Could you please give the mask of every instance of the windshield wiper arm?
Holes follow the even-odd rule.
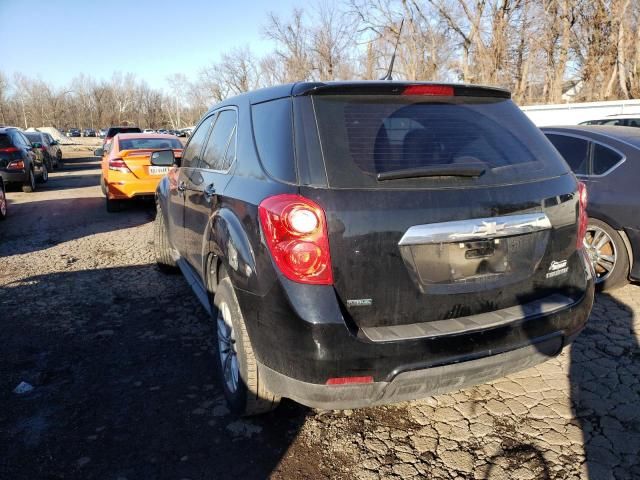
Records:
[[[481,163],[469,164],[464,164],[460,164],[440,165],[436,165],[413,168],[388,171],[377,174],[377,180],[380,181],[400,179],[411,178],[446,176],[465,177],[479,177],[485,172],[487,168],[486,164]]]

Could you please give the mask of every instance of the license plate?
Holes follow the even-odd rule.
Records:
[[[152,175],[164,175],[169,171],[169,167],[156,166],[153,166],[149,167],[149,174]]]

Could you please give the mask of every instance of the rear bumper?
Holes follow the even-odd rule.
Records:
[[[28,176],[26,170],[10,171],[2,170],[0,172],[0,176],[6,184],[13,183],[20,183],[20,184],[24,183],[28,180]]]
[[[308,290],[306,295],[295,291],[296,286],[284,283],[284,289],[276,289],[264,297],[259,297],[240,290],[236,290],[260,369],[260,374],[269,390],[309,406],[321,408],[353,408],[416,399],[483,382],[532,366],[556,355],[583,329],[592,308],[594,292],[593,279],[588,277],[585,288],[567,307],[554,309],[550,312],[535,312],[517,321],[485,329],[440,337],[414,338],[395,341],[373,342],[346,324],[339,308],[330,306],[331,296],[336,304],[333,288]],[[373,376],[373,383],[357,385],[325,385],[330,378]],[[310,318],[300,314],[303,309],[300,302],[312,307],[315,317]],[[317,299],[310,292],[320,292]]]
[[[144,179],[130,179],[128,178],[114,179],[109,178],[107,185],[110,199],[129,199],[138,196],[154,196],[157,187],[162,177],[158,178]]]

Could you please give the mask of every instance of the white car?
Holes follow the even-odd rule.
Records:
[[[149,133],[153,134],[157,132],[156,131],[152,129],[145,129],[144,128],[143,133]]]

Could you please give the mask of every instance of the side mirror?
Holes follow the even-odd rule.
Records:
[[[42,143],[38,142],[32,142],[32,147],[38,149],[42,148]]]
[[[98,157],[102,157],[104,154],[104,150],[103,148],[99,148],[94,151],[94,156]]]
[[[176,161],[173,150],[164,150],[154,151],[151,155],[151,164],[155,166],[172,166]]]

